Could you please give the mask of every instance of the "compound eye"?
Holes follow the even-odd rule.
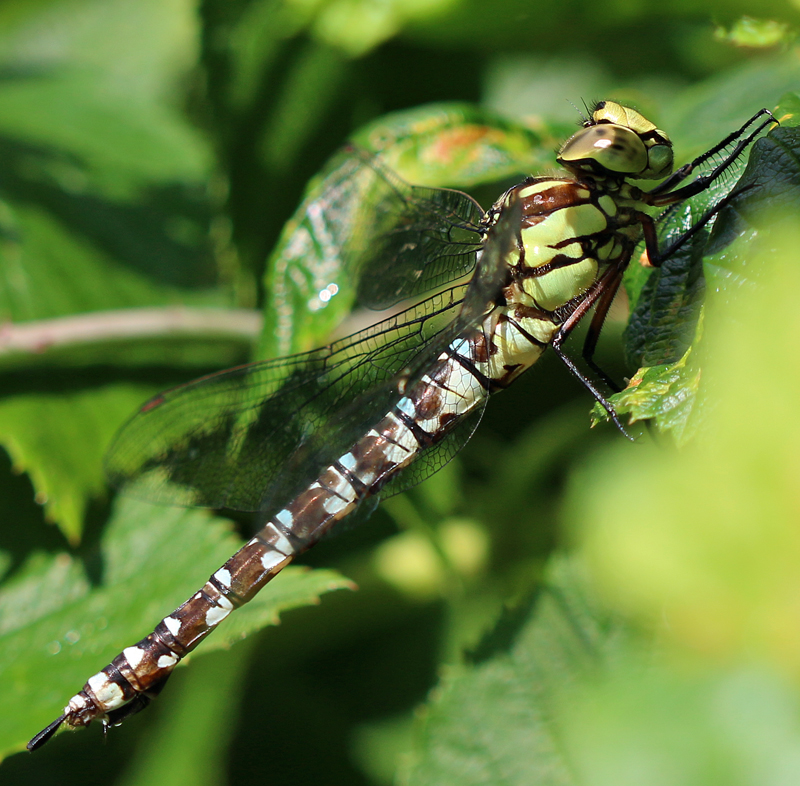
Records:
[[[636,133],[624,127],[612,124],[599,124],[581,130],[565,143],[558,156],[558,161],[567,168],[578,169],[593,169],[593,165],[599,165],[609,172],[626,176],[635,176],[648,167],[648,154],[645,145]]]
[[[648,178],[657,179],[669,175],[672,171],[674,160],[673,151],[670,144],[657,144],[650,148],[648,152],[649,164],[647,168],[647,172],[642,175]]]

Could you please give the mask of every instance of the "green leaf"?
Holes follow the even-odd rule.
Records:
[[[210,161],[204,143],[175,113],[156,105],[139,105],[103,94],[97,82],[79,73],[0,81],[0,140],[5,165],[0,191],[4,204],[0,219],[2,226],[0,312],[6,319],[34,319],[82,311],[174,301],[182,286],[202,281],[198,266],[209,284],[213,269],[207,233],[211,210],[202,186]]]
[[[744,173],[735,188],[734,197],[720,214],[715,224],[711,242],[711,253],[719,253],[733,238],[755,230],[768,230],[777,223],[795,218],[800,207],[800,127],[787,125],[776,128],[766,138],[758,140],[754,146]],[[742,264],[740,248],[737,261]],[[753,240],[752,233],[748,239]]]
[[[651,366],[673,362],[685,352],[694,334],[705,292],[705,282],[702,275],[702,255],[707,242],[707,232],[699,232],[651,273],[640,292],[625,331],[626,353],[629,364],[633,367]],[[660,246],[665,248],[692,227],[704,211],[685,204],[671,216],[667,230],[660,238]]]
[[[699,395],[701,375],[699,363],[695,361],[697,348],[691,346],[678,362],[658,366],[640,368],[623,391],[610,397],[610,401],[619,416],[629,415],[631,424],[643,420],[652,420],[660,432],[670,432],[678,446],[687,443],[696,433],[699,418],[698,411],[703,406],[703,398]],[[592,412],[592,425],[610,420],[607,412],[599,403],[595,403]]]
[[[133,102],[170,99],[196,57],[198,28],[194,4],[180,1],[128,3],[122,2],[99,3],[94,0],[19,0],[19,2],[0,4],[0,61],[8,74],[30,71],[37,72],[44,67],[55,71],[78,70],[91,74],[107,94],[125,95]]]
[[[662,627],[663,636],[693,650],[694,657],[748,663],[759,656],[796,676],[800,655],[800,634],[792,600],[800,545],[800,531],[797,527],[796,447],[800,434],[796,392],[800,379],[797,346],[800,324],[795,303],[799,280],[797,229],[774,239],[771,247],[751,263],[765,267],[755,292],[741,291],[728,303],[718,305],[716,318],[705,323],[703,383],[714,406],[706,407],[701,430],[693,442],[680,451],[644,444],[633,451],[621,449],[594,457],[593,462],[604,471],[581,480],[580,506],[573,511],[607,592],[613,603],[645,623]]]
[[[35,392],[28,390],[17,395],[8,395],[0,400],[0,443],[4,444],[16,469],[28,473],[36,490],[36,500],[44,506],[47,518],[58,523],[66,538],[73,544],[79,542],[88,501],[104,495],[103,455],[119,424],[153,391],[151,387],[131,385],[106,385],[99,387],[90,386],[61,392]]]
[[[645,279],[641,266],[634,264],[625,280],[628,293],[634,305],[626,332],[626,352],[631,366],[651,366],[675,362],[685,352],[692,340],[704,294],[703,258],[732,242],[738,234],[730,230],[723,241],[717,228],[731,208],[728,204],[711,226],[698,232],[679,248],[657,269]],[[708,211],[723,200],[747,187],[743,178],[736,184],[737,176],[745,169],[744,160],[754,160],[761,178],[769,177],[763,166],[759,166],[759,150],[765,140],[758,140],[725,173],[699,194],[664,214],[658,225],[660,249],[666,249],[706,215]],[[717,161],[700,169],[706,174]],[[729,145],[721,155],[733,149]]]
[[[470,663],[450,668],[420,716],[413,755],[402,782],[418,786],[456,784],[463,786],[536,785],[547,786],[577,784],[559,741],[561,732],[553,716],[570,684],[603,669],[604,662],[618,648],[621,629],[593,604],[580,570],[565,560],[556,562],[543,589],[500,620],[496,628],[472,656]]]
[[[560,741],[573,766],[576,781],[583,786],[634,786],[645,783],[667,786],[708,786],[713,783],[728,786],[761,786],[795,782],[800,776],[797,760],[800,753],[800,702],[795,686],[774,670],[753,664],[714,671],[700,670],[695,661],[689,666],[690,652],[679,666],[662,660],[663,654],[644,651],[620,659],[615,668],[592,683],[579,686],[559,708],[558,723],[562,733]]]
[[[788,43],[792,37],[789,25],[776,20],[764,19],[756,19],[749,16],[742,16],[728,29],[719,26],[713,33],[716,40],[728,42],[737,46],[757,49],[773,47],[782,43]]]
[[[21,749],[31,736],[59,713],[69,697],[123,648],[148,634],[159,620],[196,591],[205,574],[210,574],[242,544],[231,534],[229,524],[201,512],[159,508],[127,500],[122,502],[103,536],[99,552],[84,565],[69,554],[35,555],[5,584],[0,595],[0,677],[7,686],[0,698],[0,750],[6,753]],[[231,617],[193,656],[224,648],[255,631],[277,622],[282,611],[316,602],[322,593],[352,585],[331,571],[309,571],[290,568],[284,571],[271,587]]]
[[[782,96],[775,110],[776,118],[781,125],[785,127],[792,127],[800,125],[800,95],[796,92],[791,92]]]
[[[773,109],[777,98],[796,91],[800,74],[800,65],[794,52],[790,51],[784,54],[765,56],[744,60],[734,67],[725,69],[677,94],[674,100],[665,106],[663,123],[676,145],[678,162],[686,162],[733,131],[748,117],[762,107]]]
[[[207,145],[175,111],[148,99],[109,95],[96,73],[65,69],[8,77],[0,81],[0,147],[4,164],[0,184],[0,320],[17,323],[93,311],[185,301],[220,304],[222,295],[206,289],[215,276],[208,229],[213,209],[203,186],[211,162]],[[97,383],[97,375],[79,390],[80,375],[64,375],[32,392],[28,384],[23,395],[14,395],[19,377],[4,379],[0,401],[0,440],[19,469],[30,471],[39,500],[46,501],[47,513],[73,542],[79,538],[85,506],[102,491],[101,454],[114,429],[152,388],[132,397],[130,387]],[[117,362],[119,349],[96,346],[97,351],[79,353],[81,366]],[[24,357],[14,358],[18,374],[43,364],[33,355],[27,366]],[[154,366],[165,361],[154,344],[146,362]]]
[[[800,626],[796,610],[797,565],[800,558],[797,486],[797,445],[800,435],[797,400],[800,371],[797,351],[800,329],[796,300],[800,279],[797,222],[780,232],[751,264],[762,271],[758,287],[733,293],[728,301],[715,304],[715,319],[706,321],[704,381],[712,401],[696,439],[679,452],[668,446],[619,444],[597,452],[573,478],[570,509],[571,531],[582,549],[600,599],[641,629],[653,631],[660,651],[619,661],[619,668],[572,693],[559,716],[564,742],[582,784],[593,786],[646,783],[680,786],[779,784],[799,780]]]
[[[390,0],[378,4],[370,0],[333,0],[326,3],[291,3],[295,12],[310,23],[311,32],[322,41],[340,48],[353,57],[363,55],[381,43],[395,36],[408,25],[423,22],[430,18],[437,18],[440,12],[447,9],[451,4],[450,0],[429,0],[425,2],[408,2],[404,0]]]
[[[796,127],[780,126],[754,143],[746,168],[737,183],[673,213],[668,219],[662,245],[688,229],[707,208],[728,193],[734,195],[720,212],[710,233],[700,232],[652,274],[642,289],[626,330],[627,347],[632,363],[642,367],[624,391],[609,398],[619,414],[630,414],[633,421],[653,417],[659,430],[670,431],[680,444],[693,434],[697,424],[692,422],[702,407],[697,398],[700,384],[699,335],[696,330],[705,286],[704,271],[712,292],[712,304],[716,305],[733,297],[743,288],[752,293],[764,270],[754,262],[760,251],[769,248],[772,236],[785,223],[792,224],[800,207],[800,134]],[[596,406],[593,413],[595,422],[607,419],[607,412]]]

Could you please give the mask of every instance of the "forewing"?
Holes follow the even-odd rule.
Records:
[[[413,360],[414,367],[425,365],[437,356],[441,337],[458,312],[465,287],[457,287],[431,297],[399,315],[332,344],[307,353],[231,369],[167,391],[148,402],[118,434],[107,456],[106,467],[110,481],[133,495],[160,503],[230,508],[249,511],[258,510],[266,498],[295,494],[332,460],[343,454],[398,399],[397,380]]]
[[[403,300],[416,297],[453,282],[473,270],[482,238],[483,209],[470,197],[461,191],[409,185],[381,163],[379,159],[362,151],[352,151],[361,163],[358,173],[363,189],[360,206],[342,243],[344,259],[357,280],[357,301],[373,310],[387,308]]]

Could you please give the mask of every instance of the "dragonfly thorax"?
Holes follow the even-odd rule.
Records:
[[[505,205],[519,201],[521,205],[521,224],[517,245],[508,258],[512,281],[505,294],[506,302],[551,313],[562,312],[596,281],[601,270],[629,255],[640,235],[640,228],[635,218],[641,205],[631,195],[632,188],[625,183],[619,188],[608,189],[590,178],[577,179],[532,178],[505,194]]]
[[[567,140],[558,153],[558,162],[576,175],[590,174],[615,179],[633,178],[638,179],[658,179],[671,174],[673,166],[672,143],[667,135],[636,111],[613,102],[607,101],[598,103],[583,128]]]

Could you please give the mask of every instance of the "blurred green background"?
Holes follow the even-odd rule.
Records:
[[[115,498],[102,479],[102,456],[116,429],[148,395],[201,374],[281,350],[288,301],[292,347],[324,342],[343,312],[316,315],[277,294],[299,276],[286,266],[293,215],[312,178],[350,137],[379,150],[412,181],[467,188],[487,206],[516,176],[554,169],[553,149],[576,125],[575,105],[607,97],[632,103],[672,136],[681,163],[800,86],[797,1],[542,3],[535,0],[292,0],[14,0],[0,4],[0,446],[0,747],[2,784],[417,784],[780,785],[800,782],[800,538],[798,534],[798,240],[792,222],[736,258],[717,256],[704,326],[703,397],[692,404],[700,436],[679,454],[668,441],[628,443],[606,425],[589,431],[590,399],[551,357],[491,404],[478,432],[458,460],[411,493],[387,501],[366,525],[324,543],[274,584],[176,672],[159,702],[102,741],[100,728],[60,736],[36,754],[16,753],[100,667],[188,596],[237,546],[248,518],[178,511]],[[618,377],[634,374],[622,358],[623,303],[605,329],[600,361]],[[446,167],[429,154],[445,144],[465,157]],[[490,129],[477,166],[468,155]],[[123,324],[118,316],[133,308],[152,309]]]

